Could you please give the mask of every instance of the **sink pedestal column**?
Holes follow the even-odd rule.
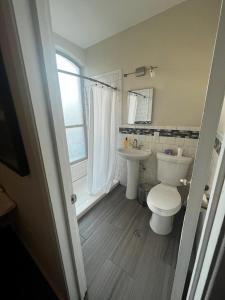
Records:
[[[127,199],[131,199],[132,200],[137,198],[138,181],[139,175],[139,161],[137,160],[127,160],[127,182],[126,197]]]

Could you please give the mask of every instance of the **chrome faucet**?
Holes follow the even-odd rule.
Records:
[[[133,148],[137,149],[138,147],[138,143],[137,139],[134,139],[133,142],[132,147],[133,145]]]
[[[134,139],[132,143],[132,147],[135,149],[139,149],[140,150],[143,145],[141,144],[138,145],[138,143],[137,139]]]

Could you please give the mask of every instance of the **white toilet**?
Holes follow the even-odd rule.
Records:
[[[181,185],[180,179],[185,179],[187,175],[188,169],[192,160],[192,158],[181,156],[173,156],[162,153],[157,153],[157,178],[161,183],[152,188],[149,193],[147,198],[147,202],[148,206],[152,212],[152,215],[150,219],[150,226],[152,230],[156,233],[161,235],[165,235],[169,234],[172,230],[173,226],[173,219],[175,214],[180,210],[181,206],[181,197],[176,187]]]

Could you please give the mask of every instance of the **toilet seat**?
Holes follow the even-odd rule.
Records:
[[[174,215],[180,210],[181,206],[181,197],[176,187],[167,185],[162,183],[160,183],[151,189],[148,195],[147,200],[148,207],[152,210],[151,211],[161,216],[172,216]]]

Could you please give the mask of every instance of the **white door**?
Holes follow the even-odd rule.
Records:
[[[188,300],[195,300],[202,299],[202,297],[206,297],[203,299],[209,299],[208,297],[213,283],[213,279],[215,279],[215,276],[218,266],[217,262],[214,266],[214,258],[213,260],[215,249],[220,245],[219,239],[222,239],[224,236],[224,229],[223,225],[225,218],[225,139],[223,139],[221,150],[219,155],[213,183],[212,188],[212,195],[211,195],[205,219],[205,223],[203,227],[201,239],[200,240],[195,263],[193,270],[188,292],[187,297]],[[208,282],[208,274],[210,278],[210,271],[211,267],[213,271],[211,279],[212,279],[211,283]]]
[[[62,106],[57,71],[55,54],[55,46],[53,40],[51,25],[51,21],[48,1],[44,0],[36,0],[31,3],[31,7],[35,20],[37,35],[39,39],[40,51],[42,54],[44,73],[46,80],[50,111],[52,119],[55,142],[58,159],[59,169],[63,190],[65,202],[65,206],[68,218],[69,226],[68,234],[70,238],[72,246],[71,249],[74,260],[77,276],[81,299],[83,299],[87,290],[87,286],[86,281],[79,231],[76,215],[75,207],[75,203],[72,201],[73,191],[70,166],[69,161],[65,131]],[[74,282],[66,282],[70,285],[77,284]]]
[[[223,102],[225,87],[225,6],[223,3],[222,6],[220,20],[218,29],[210,75],[209,79],[205,105],[201,127],[201,129],[197,151],[193,169],[192,178],[187,204],[187,208],[184,220],[182,231],[177,263],[174,280],[173,288],[171,298],[173,300],[181,300],[187,273],[194,240],[196,231],[199,214],[205,185],[207,181],[208,172],[217,129],[220,117],[220,114]]]

